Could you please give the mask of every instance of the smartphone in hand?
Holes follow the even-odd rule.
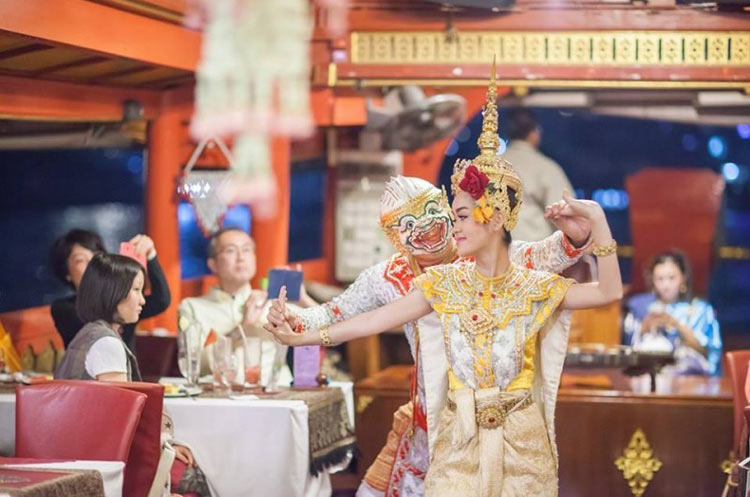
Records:
[[[299,301],[300,297],[300,290],[303,280],[303,271],[283,269],[270,269],[268,279],[268,299],[278,299],[281,287],[286,285],[287,296],[287,300],[293,302]]]
[[[120,255],[126,256],[131,258],[135,260],[144,267],[144,271],[147,267],[147,260],[145,254],[137,254],[134,243],[128,242],[121,242],[120,247]]]

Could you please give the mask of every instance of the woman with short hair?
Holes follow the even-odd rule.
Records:
[[[114,381],[140,381],[141,377],[135,357],[122,340],[120,333],[123,325],[137,322],[145,302],[143,295],[144,270],[139,263],[129,257],[100,253],[93,256],[81,280],[77,295],[76,306],[78,314],[85,324],[70,342],[65,355],[55,372],[56,378]]]
[[[126,325],[137,322],[145,303],[143,292],[145,269],[136,261],[128,257],[97,252],[89,262],[78,287],[76,306],[78,314],[85,323],[69,344],[67,351],[54,373],[55,379],[93,380],[114,382],[123,381],[141,381],[136,358],[123,341],[120,335]],[[189,467],[194,465],[193,455],[187,447],[173,443],[170,434],[162,432],[162,441],[170,450],[174,450],[174,457]],[[198,485],[205,485],[204,477],[200,473]]]
[[[57,239],[50,250],[50,261],[54,273],[59,280],[67,285],[75,292],[71,295],[55,300],[51,306],[51,313],[56,327],[67,348],[86,321],[81,320],[76,308],[76,295],[83,275],[89,263],[97,253],[107,253],[100,235],[90,231],[75,228]],[[145,319],[155,316],[166,310],[170,303],[171,297],[167,281],[157,258],[153,241],[147,235],[139,234],[128,241],[134,245],[136,253],[143,255],[147,261],[147,269],[151,290],[150,295],[144,297],[145,301],[140,318]],[[136,322],[125,324],[122,328],[121,337],[132,351]]]

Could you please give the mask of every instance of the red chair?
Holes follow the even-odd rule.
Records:
[[[135,433],[125,469],[123,491],[123,495],[136,497],[147,496],[154,480],[161,455],[161,434],[164,386],[154,383],[131,382],[123,383],[114,383],[118,387],[146,394],[147,398],[138,426]]]
[[[145,394],[147,398],[135,433],[125,468],[123,487],[123,495],[136,497],[147,496],[154,480],[161,455],[161,431],[164,388],[161,384],[138,382],[86,382],[95,386],[106,387],[115,387]],[[80,384],[78,380],[56,380],[56,383]]]
[[[630,204],[630,222],[633,245],[633,254],[631,274],[631,291],[636,292],[647,290],[643,275],[649,259],[663,250],[680,249],[690,258],[693,272],[693,287],[698,294],[706,294],[712,262],[714,236],[724,189],[723,177],[710,169],[648,167],[627,177],[625,182]]]
[[[78,382],[64,381],[19,387],[16,392],[16,457],[49,459],[110,460],[127,462],[134,436],[147,399],[145,394],[115,387],[104,388],[99,384],[92,382]]]
[[[745,392],[745,382],[747,377],[748,367],[750,360],[750,349],[730,351],[726,353],[726,357],[727,371],[731,380],[733,391],[734,417],[734,448],[737,452],[741,445],[742,430],[745,423],[744,410],[748,403]]]

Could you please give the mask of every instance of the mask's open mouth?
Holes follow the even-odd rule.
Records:
[[[448,242],[447,235],[447,221],[443,219],[437,219],[425,229],[419,231],[415,230],[409,240],[410,244],[416,249],[432,253],[442,250]]]

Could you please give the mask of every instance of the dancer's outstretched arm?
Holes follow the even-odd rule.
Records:
[[[326,303],[298,311],[294,313],[288,312],[290,326],[299,333],[309,330],[315,330],[353,317],[357,315],[374,309],[386,303],[381,290],[383,283],[383,275],[387,263],[379,263],[364,270],[356,279],[343,293]]]
[[[565,309],[575,309],[596,307],[608,304],[621,299],[623,294],[622,283],[617,255],[614,251],[607,256],[597,256],[598,270],[598,281],[590,283],[571,285],[561,305]],[[614,242],[604,212],[596,202],[585,200],[573,199],[568,192],[564,193],[563,202],[559,202],[552,207],[551,217],[557,216],[576,215],[584,216],[592,220],[592,246],[597,247],[606,247]]]
[[[407,295],[379,308],[333,325],[328,328],[328,337],[333,345],[354,339],[376,334],[402,325],[406,323],[420,318],[430,313],[432,309],[429,303],[420,291],[413,291]],[[293,346],[323,344],[321,333],[317,330],[307,330],[302,333],[294,333],[289,325],[285,303],[286,297],[286,289],[282,288],[279,299],[273,302],[269,310],[268,321],[264,328],[275,336],[282,343]]]
[[[526,268],[555,273],[560,273],[577,262],[583,254],[583,250],[575,247],[565,232],[560,230],[542,240],[535,242],[530,242],[519,240],[513,240],[509,247],[509,256],[512,263]],[[576,240],[575,243],[584,246],[590,235],[590,230],[582,241]]]

